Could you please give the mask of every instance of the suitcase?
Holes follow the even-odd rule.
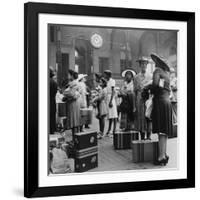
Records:
[[[80,114],[81,124],[83,125],[88,124],[92,124],[92,112],[93,114],[92,109],[88,108],[82,108],[84,109],[80,109]]]
[[[75,172],[84,172],[94,168],[98,167],[98,150],[97,146],[93,146],[95,147],[92,147],[76,151],[75,160]]]
[[[76,150],[79,150],[88,148],[92,147],[97,146],[97,132],[95,131],[86,131],[88,132],[84,131],[86,132],[75,133],[74,138],[74,146]]]
[[[67,115],[67,110],[66,103],[65,102],[61,102],[59,103],[58,104],[58,116],[61,117],[66,117]]]
[[[143,162],[153,162],[153,163],[157,160],[158,156],[158,141],[145,140],[141,140],[139,141],[132,141],[132,158],[134,163]]]
[[[134,140],[138,140],[139,138],[139,132],[135,131],[123,131],[119,130],[121,131],[116,131],[113,137],[113,141],[114,149],[118,150],[121,149],[131,149],[131,142]]]
[[[76,154],[74,147],[74,145],[72,141],[64,143],[63,143],[61,147],[66,153],[69,159],[70,158],[75,158],[75,152]]]
[[[59,146],[57,145],[61,144],[65,142],[65,139],[62,135],[58,134],[51,134],[53,135],[49,135],[49,146],[52,147]]]

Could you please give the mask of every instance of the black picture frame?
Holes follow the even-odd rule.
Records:
[[[123,8],[115,8],[73,5],[54,4],[40,3],[33,3],[29,2],[24,5],[24,84],[25,82],[24,89],[24,193],[25,197],[40,197],[49,196],[74,195],[119,192],[138,191],[153,190],[195,187],[195,105],[195,13],[191,12],[162,11],[158,10],[131,9]],[[149,19],[158,20],[181,21],[187,23],[187,134],[187,178],[185,179],[166,180],[138,182],[126,182],[107,184],[77,185],[73,186],[40,187],[39,188],[38,181],[38,133],[38,116],[39,112],[38,101],[39,96],[38,91],[39,84],[38,75],[38,15],[41,13],[88,16],[115,17],[126,18]]]

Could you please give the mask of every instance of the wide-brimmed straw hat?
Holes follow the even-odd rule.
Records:
[[[130,72],[134,78],[135,74],[136,76],[136,72],[134,70],[130,69],[127,69],[123,71],[121,75],[122,75],[123,79],[128,71],[129,72]]]
[[[149,59],[143,56],[141,57],[135,61],[137,62],[141,63],[139,62],[145,62],[149,63]]]
[[[79,74],[78,77],[78,81],[79,81],[88,76],[87,74]]]
[[[156,54],[154,53],[153,53],[150,55],[153,61],[155,62],[156,66],[157,67],[158,67],[166,71],[170,72],[170,68],[166,60],[167,59],[162,58]]]

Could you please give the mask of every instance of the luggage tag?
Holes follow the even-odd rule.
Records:
[[[163,89],[165,81],[164,79],[160,79],[159,82],[159,87],[162,87]]]

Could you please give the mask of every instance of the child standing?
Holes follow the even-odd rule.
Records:
[[[107,107],[106,103],[107,91],[106,87],[107,85],[107,81],[103,78],[101,78],[100,83],[101,90],[99,92],[98,96],[96,96],[93,100],[94,103],[97,103],[98,107],[97,109],[98,111],[97,117],[99,121],[99,125],[100,131],[98,135],[98,137],[99,139],[103,137],[104,135],[105,122],[105,118],[107,114]]]

